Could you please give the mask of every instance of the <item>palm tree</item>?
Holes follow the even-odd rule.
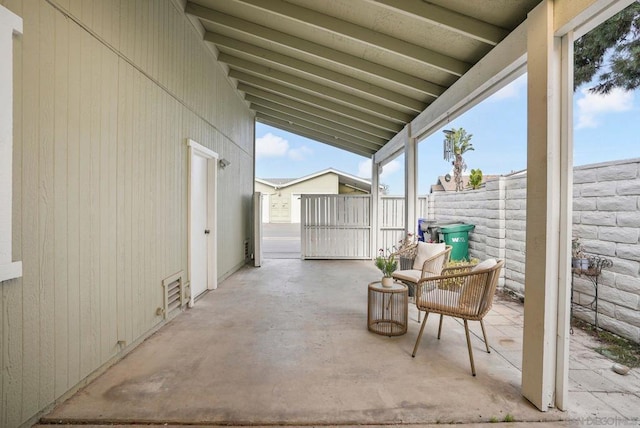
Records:
[[[473,146],[470,142],[473,134],[469,134],[462,128],[457,129],[453,128],[450,130],[444,131],[446,135],[444,143],[445,145],[444,159],[448,161],[453,157],[452,163],[454,171],[454,180],[456,184],[456,191],[460,191],[463,190],[462,177],[462,171],[466,170],[466,164],[462,155],[467,152],[474,150]]]

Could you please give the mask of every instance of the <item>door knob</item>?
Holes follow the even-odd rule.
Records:
[[[206,234],[210,234],[210,230],[209,229],[205,229],[204,232]]]

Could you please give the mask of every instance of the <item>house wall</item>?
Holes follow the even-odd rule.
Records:
[[[609,258],[613,263],[612,267],[604,270],[599,278],[599,326],[640,343],[640,231],[640,158],[578,167],[574,169],[573,236],[580,238],[587,252]],[[526,175],[517,175],[488,182],[484,189],[454,193],[436,193],[429,195],[429,208],[430,218],[437,219],[439,223],[460,222],[476,224],[476,228],[470,235],[470,255],[479,258],[495,257],[506,258],[503,286],[525,295],[524,281],[526,206]],[[585,277],[575,277],[574,282],[574,300],[591,301],[595,289]],[[575,315],[593,322],[593,312],[587,311]]]
[[[290,194],[338,194],[338,176],[333,173],[327,173],[295,184],[282,189],[282,192],[287,192]]]
[[[244,263],[244,241],[251,236],[251,210],[253,187],[253,116],[236,92],[176,0],[75,1],[71,0],[0,0],[1,4],[24,19],[24,35],[15,40],[14,93],[13,222],[13,257],[23,262],[23,277],[1,283],[0,360],[0,426],[9,427],[24,425],[139,342],[163,322],[155,309],[163,305],[162,279],[178,271],[187,272],[187,137],[231,160],[231,165],[219,172],[219,230],[218,272],[222,279]]]
[[[255,190],[256,192],[260,192],[264,194],[268,194],[269,195],[274,193],[275,189],[271,186],[266,185],[262,183],[256,181],[255,184]]]
[[[270,221],[273,223],[290,223],[292,220],[292,195],[311,194],[338,194],[338,176],[333,173],[327,173],[299,183],[281,188],[276,190],[269,186],[256,182],[256,190],[263,191],[270,194]]]

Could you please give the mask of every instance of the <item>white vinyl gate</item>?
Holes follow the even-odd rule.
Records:
[[[301,243],[303,259],[371,259],[371,222],[370,211],[371,195],[301,195]]]
[[[391,250],[404,238],[404,196],[381,196],[378,209],[379,215],[379,232],[372,231],[370,212],[371,195],[301,195],[301,243],[303,259],[371,259],[378,254],[371,254],[370,242],[377,237],[378,247]],[[427,218],[428,197],[418,197],[418,217]]]

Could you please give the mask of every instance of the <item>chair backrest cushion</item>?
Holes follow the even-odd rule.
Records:
[[[471,269],[473,270],[471,271],[477,271],[489,269],[494,267],[497,263],[496,259],[492,258],[489,258],[479,263]]]
[[[417,269],[421,270],[425,261],[430,258],[444,251],[445,251],[446,243],[432,243],[418,242],[417,251],[416,256],[414,260],[413,269]]]

